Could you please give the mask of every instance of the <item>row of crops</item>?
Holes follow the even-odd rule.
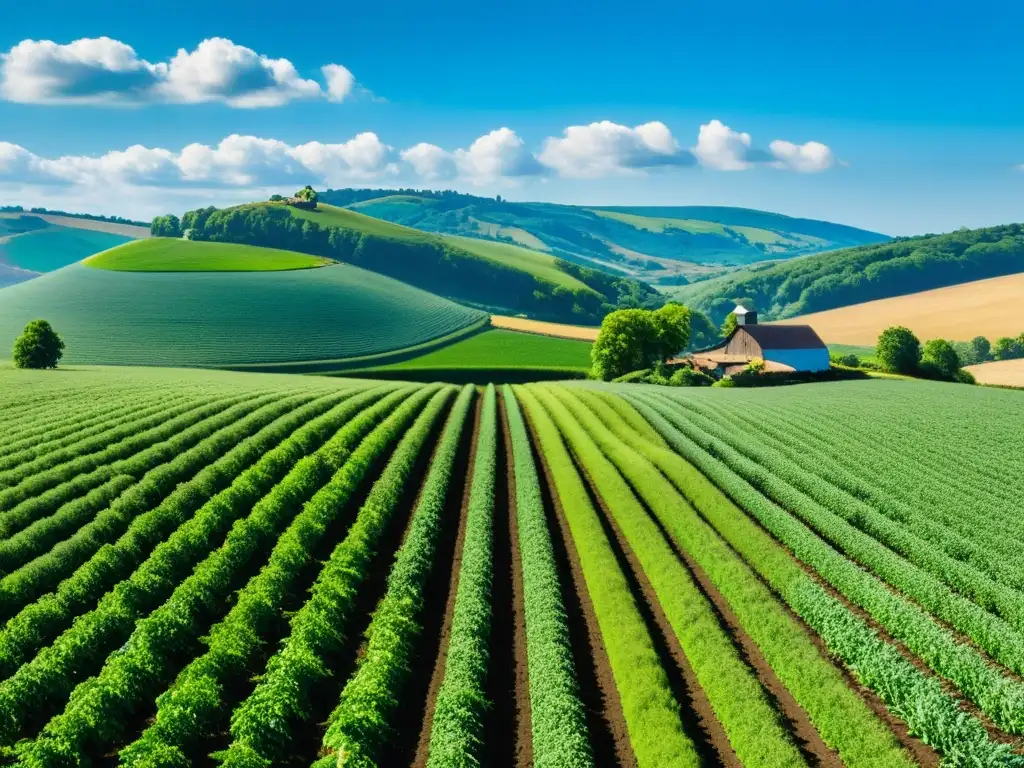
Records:
[[[1023,469],[1004,419],[1024,416],[1014,393],[901,382],[855,382],[767,391],[692,391],[586,382],[479,387],[205,372],[88,369],[61,373],[0,372],[0,761],[21,766],[355,766],[595,768],[599,766],[1024,766],[1024,602],[1019,515]]]

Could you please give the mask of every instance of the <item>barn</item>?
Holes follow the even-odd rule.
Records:
[[[756,359],[764,360],[766,372],[814,372],[827,371],[830,366],[828,349],[810,325],[791,325],[757,324],[757,312],[738,305],[734,311],[738,325],[727,338],[716,346],[693,352],[690,356],[694,366],[723,375],[732,375],[744,369],[749,362]]]

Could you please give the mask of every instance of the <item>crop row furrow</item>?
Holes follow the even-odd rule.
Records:
[[[290,530],[302,516],[301,507],[331,473],[336,461],[343,467],[359,440],[395,405],[409,394],[401,390],[356,413],[334,437],[315,453],[300,460],[280,483],[257,503],[247,517],[234,522],[221,547],[204,559],[156,610],[136,623],[121,651],[110,656],[97,675],[74,687],[73,669],[59,651],[62,641],[76,649],[91,639],[90,633],[74,644],[66,641],[75,634],[80,621],[8,682],[16,681],[26,667],[36,666],[46,682],[45,691],[56,693],[53,702],[67,701],[63,711],[47,723],[35,739],[18,744],[19,757],[24,765],[47,766],[59,757],[80,761],[93,746],[111,746],[126,726],[128,718],[141,701],[151,700],[156,688],[172,672],[175,661],[188,648],[196,644],[208,620],[219,613],[240,575],[257,566],[287,526]],[[370,392],[365,397],[374,400],[381,392]],[[0,694],[4,693],[5,683],[0,685]]]
[[[379,556],[380,542],[399,509],[405,489],[416,482],[413,470],[453,392],[454,387],[446,387],[433,394],[413,424],[405,433],[341,543],[337,545],[318,576],[304,605],[290,620],[290,632],[269,662],[254,692],[232,712],[230,727],[232,742],[218,757],[226,768],[249,766],[258,762],[272,765],[281,761],[289,754],[298,724],[309,721],[313,713],[312,700],[314,689],[327,683],[332,673],[332,661],[344,648],[348,628],[353,618],[357,595],[375,558]],[[264,591],[264,598],[277,604],[283,594]]]
[[[194,406],[188,406],[155,415],[137,425],[141,431],[130,433],[118,442],[107,446],[102,450],[50,466],[37,474],[28,474],[16,485],[0,490],[0,528],[7,536],[22,524],[25,516],[14,509],[19,504],[46,491],[75,480],[78,475],[111,465],[121,459],[125,459],[152,445],[169,439],[184,429],[240,403],[255,399],[256,395],[229,398]],[[35,463],[31,462],[22,466],[18,471]],[[46,461],[51,457],[44,457],[39,461]]]
[[[554,496],[570,533],[566,548],[577,557],[612,671],[633,754],[638,766],[674,766],[689,768],[701,765],[701,759],[694,744],[682,727],[679,702],[675,698],[651,637],[580,476],[555,424],[541,403],[529,389],[516,386],[514,391],[529,417],[539,452],[552,479]]]
[[[9,616],[28,602],[52,589],[106,544],[122,535],[136,517],[160,502],[179,483],[200,469],[222,448],[229,448],[237,440],[232,426],[237,418],[265,406],[262,400],[241,403],[176,434],[172,438],[133,457],[131,474],[139,479],[93,519],[47,551],[0,578],[0,616]],[[59,513],[40,522],[45,529],[49,519],[60,528],[63,524]],[[27,545],[25,551],[32,552],[32,541],[22,542],[18,536],[10,540]],[[122,464],[115,469],[120,473],[130,472],[129,468]],[[252,421],[246,418],[243,430],[252,428]],[[267,419],[265,410],[257,417],[257,421]]]
[[[806,432],[791,434],[771,424],[732,411],[704,411],[687,402],[686,406],[712,418],[723,419],[738,426],[749,434],[752,429],[763,435],[790,460],[877,509],[891,519],[904,524],[912,531],[956,559],[977,568],[998,582],[1018,590],[1024,590],[1024,561],[1018,549],[1012,545],[1001,549],[994,545],[1007,539],[994,530],[984,535],[982,529],[988,528],[988,523],[977,516],[960,514],[955,519],[942,515],[932,506],[928,515],[918,512],[916,508],[858,475],[849,468],[850,460],[841,461],[827,451],[827,446],[816,444],[814,452],[809,452]],[[874,482],[880,480],[875,472]]]
[[[197,413],[209,414],[257,396],[253,394],[206,401],[189,401],[165,408],[142,418],[136,418],[135,413],[125,416],[117,428],[109,430],[104,434],[73,443],[0,474],[0,509],[10,509],[9,499],[25,498],[21,485],[29,480],[36,489],[42,479],[48,479],[51,475],[62,480],[86,469],[91,469],[132,454],[143,447],[172,434],[166,430],[166,424],[183,417],[187,419]]]
[[[119,467],[120,474],[114,477],[128,477],[131,481],[123,490],[139,501],[135,509],[140,510],[157,500],[186,478],[192,475],[288,410],[299,406],[308,400],[308,396],[301,395],[286,399],[243,403],[179,433],[169,440],[147,449],[147,462],[155,465],[135,480],[142,467]],[[96,504],[87,496],[63,506],[50,516],[36,521],[9,538],[0,540],[0,573],[10,573],[34,558],[43,554],[73,531],[76,537],[88,538],[93,542],[106,542],[119,536],[130,523],[132,517],[124,514],[120,504],[115,510],[113,503],[121,496],[119,492],[106,502],[112,506],[90,519],[97,509],[102,510],[106,504]]]
[[[746,633],[752,638],[777,676],[805,711],[826,745],[836,750],[846,766],[907,766],[909,761],[887,727],[874,716],[856,692],[851,689],[827,656],[819,652],[808,633],[795,622],[755,574],[698,515],[690,504],[670,503],[677,491],[657,481],[650,485],[650,506],[678,547],[690,555],[726,600]],[[669,449],[659,435],[657,444],[641,438],[635,428],[620,417],[623,406],[642,419],[640,414],[616,396],[581,389],[574,392],[614,435],[657,467],[688,500],[696,497],[705,504],[729,504],[726,498],[690,464]],[[768,540],[773,550],[765,556],[788,567],[788,578],[808,578],[778,545]]]
[[[511,388],[507,384],[502,392],[511,440],[516,494],[517,527],[523,583],[533,758],[536,768],[588,768],[594,764],[586,726],[586,714],[579,694],[565,609],[562,600],[558,573],[530,442],[519,406]],[[656,435],[648,425],[647,430]]]
[[[412,671],[416,645],[421,633],[424,592],[431,574],[445,564],[436,562],[436,555],[443,528],[455,521],[445,519],[445,504],[451,490],[453,468],[474,395],[474,387],[466,384],[455,402],[439,442],[414,511],[408,534],[396,557],[388,579],[387,592],[378,605],[366,633],[365,651],[360,657],[356,671],[344,687],[338,704],[329,717],[323,741],[323,768],[336,764],[338,754],[345,754],[345,765],[351,768],[371,768],[378,765],[379,754],[394,732],[393,720],[402,702],[402,691]]]
[[[783,452],[759,441],[749,441],[747,432],[738,431],[690,410],[688,418],[706,433],[721,440],[833,516],[844,521],[925,571],[936,577],[984,609],[998,615],[1019,630],[1024,624],[1024,596],[1010,588],[993,580],[968,564],[951,557],[918,536],[907,524],[890,519],[869,505],[786,457]],[[786,504],[799,505],[798,501],[787,501]],[[918,519],[912,513],[909,520]]]
[[[903,642],[919,637],[925,644],[940,637],[941,630],[913,605],[901,600],[871,576],[828,546],[803,524],[768,499],[721,460],[720,454],[699,437],[695,440],[685,420],[662,398],[630,392],[625,395],[676,450],[733,501],[729,502],[711,492],[692,492],[690,497],[702,515],[717,531],[825,641],[827,647],[866,685],[881,697],[891,711],[906,722],[911,732],[945,754],[946,761],[953,766],[1011,766],[1023,764],[1015,760],[1008,745],[994,743],[981,723],[961,710],[956,699],[944,691],[937,680],[923,674],[895,648],[881,640],[872,629],[816,583],[796,573],[770,537],[743,513],[750,514],[774,537],[855,604],[862,604],[855,598],[873,598],[861,605],[874,616],[872,609],[886,607],[916,612],[921,620],[904,625],[912,633]],[[887,630],[900,629],[880,622]]]
[[[67,426],[68,433],[60,436],[49,436],[45,441],[34,440],[20,450],[4,455],[0,460],[0,472],[7,472],[15,469],[20,465],[39,458],[63,448],[78,444],[85,444],[92,439],[103,436],[106,432],[123,426],[123,420],[125,404],[121,403],[118,408],[113,409],[99,418],[80,421],[74,421]],[[132,414],[135,419],[143,419],[187,400],[181,396],[164,398],[148,401],[141,407],[136,409]]]
[[[221,456],[187,482],[181,484],[157,508],[137,518],[117,543],[103,548],[55,590],[25,607],[0,630],[0,673],[7,676],[70,625],[71,621],[106,592],[126,594],[102,597],[99,613],[88,621],[98,621],[103,612],[103,601],[129,603],[136,612],[155,605],[173,589],[177,579],[183,578],[200,555],[211,550],[236,517],[288,470],[310,445],[318,445],[347,413],[341,406],[320,417],[339,398],[331,396],[292,410]],[[133,574],[133,570],[153,543],[156,547]],[[159,544],[155,543],[173,529],[170,538]],[[130,573],[129,583],[114,584]],[[213,492],[229,483],[229,487],[210,498]]]
[[[497,467],[497,410],[496,391],[492,383],[484,393],[467,511],[465,534],[449,644],[442,683],[438,692],[432,721],[427,764],[429,768],[449,768],[478,765],[483,741],[484,715],[490,703],[486,688],[492,615],[491,589],[493,576],[494,514]]]
[[[991,656],[1016,673],[1024,672],[1024,637],[1007,622],[991,614],[970,600],[954,592],[938,578],[922,570],[834,513],[826,509],[801,491],[719,439],[694,424],[687,418],[691,430],[713,449],[718,457],[768,497],[799,518],[832,544],[918,604],[972,639]]]
[[[534,390],[547,409],[587,473],[643,569],[696,676],[740,761],[745,765],[791,767],[804,765],[803,758],[765,693],[754,671],[746,664],[686,566],[680,562],[629,486],[637,490],[647,502],[672,511],[680,505],[658,470],[614,436],[564,388],[536,386]]]

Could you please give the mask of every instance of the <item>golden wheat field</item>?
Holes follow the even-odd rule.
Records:
[[[874,301],[788,319],[782,323],[810,324],[827,344],[874,345],[880,332],[891,325],[908,326],[922,341],[935,338],[964,341],[980,335],[993,339],[1003,336],[1018,336],[1024,329],[1024,322],[1018,313],[1010,310],[1024,302],[1024,274],[1014,274],[896,297]]]

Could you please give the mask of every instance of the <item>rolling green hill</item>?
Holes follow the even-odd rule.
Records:
[[[840,250],[749,269],[672,291],[673,297],[708,313],[715,322],[721,322],[739,299],[757,308],[763,319],[781,319],[993,277],[1024,272],[1024,225],[1013,224],[976,230],[963,229],[949,234],[896,239],[888,243]]]
[[[289,251],[224,243],[198,242],[179,239],[151,238],[146,240],[133,241],[89,257],[82,262],[89,267],[117,271],[148,272],[167,272],[210,271],[222,272],[243,271],[280,271],[321,267],[334,263],[327,259]]]
[[[72,363],[229,367],[248,367],[289,371],[332,370],[346,366],[352,358],[424,351],[433,343],[445,342],[486,322],[486,314],[348,264],[287,271],[214,272],[210,271],[162,272],[97,269],[75,264],[0,291],[0,348],[8,349],[29,319],[47,318],[66,341],[65,361]],[[361,364],[371,365],[394,358],[364,360]],[[208,244],[184,244],[206,250]]]
[[[127,242],[142,235],[146,230],[124,224],[60,215],[12,212],[0,213],[0,268],[0,286],[16,283],[34,277],[36,273],[47,272],[61,268],[97,253]]]
[[[427,231],[501,241],[665,285],[682,284],[765,259],[783,259],[838,248],[885,241],[884,235],[841,225],[748,209],[704,206],[668,207],[584,207],[537,203],[517,203],[454,193],[378,190],[328,190],[321,194],[321,201],[350,208],[375,217]]]
[[[322,204],[315,212],[278,203],[255,203],[222,210],[207,208],[185,213],[180,226],[196,241],[246,244],[297,251],[363,267],[457,301],[505,314],[527,314],[533,317],[581,324],[596,323],[609,311],[626,306],[658,306],[665,300],[651,287],[639,281],[593,269],[540,252],[496,242],[439,235],[396,224],[337,207]]]

